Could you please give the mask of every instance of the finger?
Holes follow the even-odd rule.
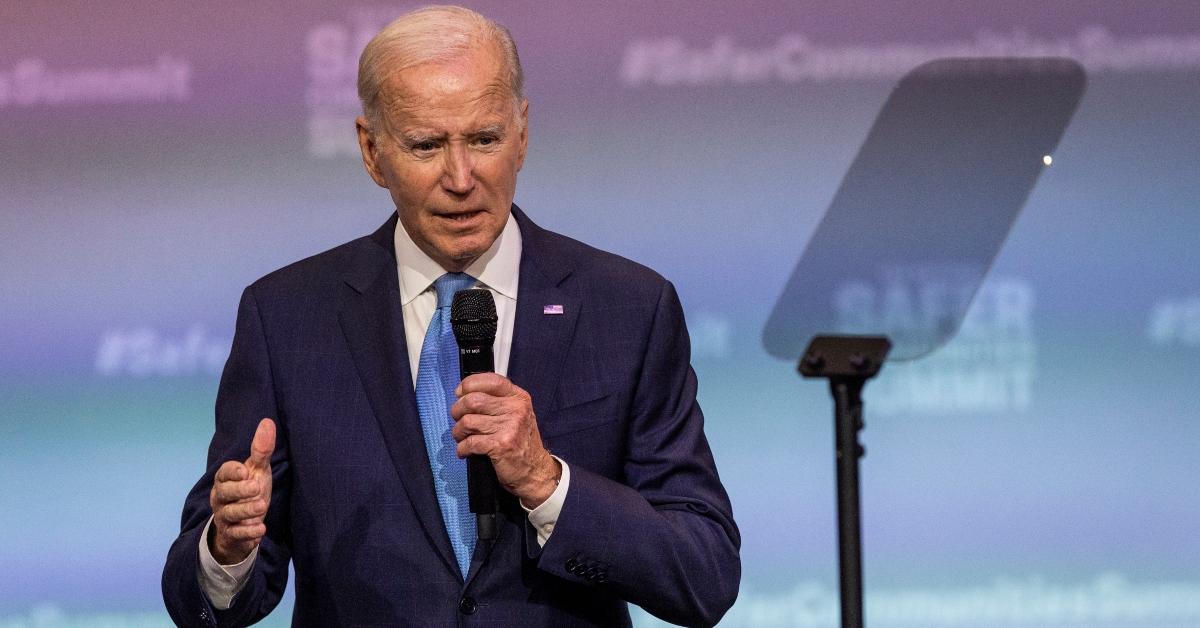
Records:
[[[228,507],[224,507],[214,515],[214,521],[217,525],[218,532],[233,526],[245,524],[251,524],[264,521],[265,517],[260,517],[242,518],[234,516],[235,513],[228,513]]]
[[[231,525],[250,520],[265,517],[268,509],[268,505],[265,499],[250,500],[252,501],[239,502],[225,505],[221,508],[220,515],[223,521]]]
[[[253,517],[242,519],[238,519],[228,520],[222,516],[215,519],[219,523],[217,527],[219,532],[224,529],[228,529],[232,527],[256,525],[265,522],[265,517]]]
[[[215,494],[218,501],[223,504],[229,504],[259,496],[262,491],[262,486],[260,482],[254,479],[237,482],[221,482],[215,485]]]
[[[468,437],[458,442],[456,446],[456,455],[460,458],[464,459],[472,455],[477,455],[490,456],[495,446],[494,439],[487,435],[476,434]]]
[[[460,397],[473,392],[481,392],[500,397],[511,395],[516,387],[505,377],[493,372],[485,372],[471,375],[461,381],[455,390],[455,394]]]
[[[215,480],[217,483],[226,482],[235,482],[245,480],[248,476],[248,471],[243,463],[231,460],[222,464],[215,474]]]
[[[479,419],[477,415],[465,415],[456,421],[451,430],[451,435],[454,440],[460,442],[467,437],[477,433]]]
[[[503,430],[509,422],[508,415],[492,415],[471,413],[463,415],[451,428],[451,435],[457,441],[475,435],[495,434]]]
[[[456,421],[469,414],[500,415],[509,410],[506,404],[508,398],[495,396],[484,392],[470,392],[459,398],[451,407],[451,415]]]
[[[274,422],[268,418],[264,418],[259,423],[251,444],[251,453],[245,464],[253,470],[270,470],[270,457],[274,451],[276,436],[276,428]]]
[[[224,535],[232,541],[239,542],[260,540],[266,533],[266,525],[260,521],[259,522],[240,524],[227,526],[224,531]]]

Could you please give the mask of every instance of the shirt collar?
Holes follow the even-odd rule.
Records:
[[[474,277],[483,285],[512,300],[516,300],[522,246],[521,235],[515,220],[510,213],[501,234],[483,254],[463,271]],[[411,238],[401,222],[397,220],[394,239],[400,286],[401,305],[406,305],[431,287],[434,281],[447,272],[419,248]]]

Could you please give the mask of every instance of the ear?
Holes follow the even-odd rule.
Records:
[[[371,178],[381,187],[388,188],[387,183],[382,173],[379,162],[379,149],[375,141],[375,136],[365,116],[358,116],[355,121],[358,142],[362,156],[364,167]]]
[[[519,153],[517,166],[518,172],[523,165],[528,147],[528,139],[529,119],[528,117],[529,103],[528,99],[523,99],[520,105],[519,118],[520,123],[519,148]]]

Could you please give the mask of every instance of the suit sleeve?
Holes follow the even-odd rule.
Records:
[[[286,587],[288,562],[290,558],[287,518],[288,498],[290,491],[285,418],[278,415],[266,338],[258,305],[251,285],[242,294],[231,353],[222,375],[217,399],[215,432],[209,447],[206,471],[188,495],[183,510],[180,534],[169,550],[162,580],[163,597],[169,614],[178,626],[245,626],[260,620],[277,605]],[[262,541],[253,569],[243,589],[235,596],[229,609],[217,610],[203,592],[198,578],[200,537],[211,514],[209,495],[216,470],[227,460],[244,460],[249,454],[250,444],[258,422],[264,417],[274,418],[277,425],[276,447],[272,459],[273,491],[266,522],[267,534]]]
[[[719,479],[703,429],[703,417],[696,400],[697,380],[690,363],[690,346],[681,306],[672,285],[664,281],[645,341],[644,355],[632,398],[623,481],[619,482],[574,464],[570,486],[552,536],[537,555],[539,569],[581,585],[601,587],[667,621],[685,625],[713,625],[719,620],[735,601],[740,579],[740,536],[733,519],[729,498]]]

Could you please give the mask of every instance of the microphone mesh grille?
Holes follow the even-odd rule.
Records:
[[[451,325],[459,346],[470,346],[491,345],[494,341],[497,331],[497,315],[493,295],[488,289],[473,288],[456,292],[451,307]]]

